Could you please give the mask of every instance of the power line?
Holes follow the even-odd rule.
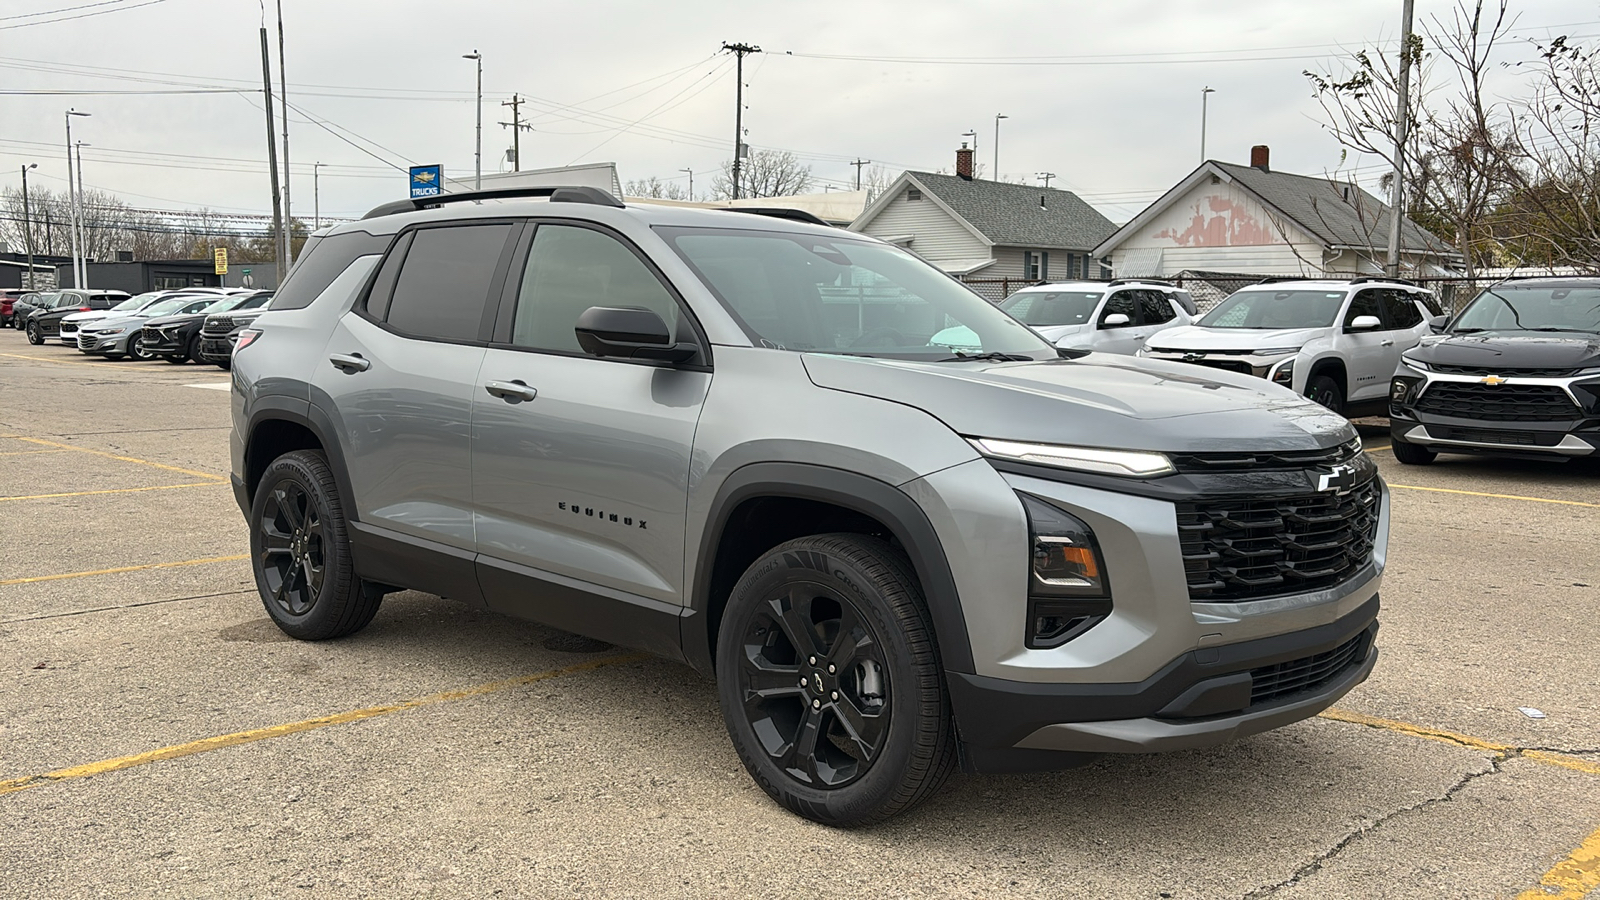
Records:
[[[50,19],[4,25],[0,25],[0,30],[5,30],[70,21],[118,12],[164,3],[167,0],[144,0],[144,2],[135,3],[110,9],[106,9]],[[47,15],[52,14],[47,12],[31,15]],[[53,12],[63,12],[68,10],[62,9]],[[92,6],[101,4],[89,4]]]

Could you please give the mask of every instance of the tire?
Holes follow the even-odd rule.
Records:
[[[201,339],[198,332],[190,343],[187,352],[187,357],[195,363],[200,364],[207,362],[201,351]]]
[[[1438,454],[1421,446],[1391,438],[1391,444],[1390,448],[1398,461],[1406,465],[1426,465],[1434,462]]]
[[[134,334],[129,337],[127,355],[138,361],[151,361],[156,358],[155,354],[144,349],[144,340],[142,332]]]
[[[188,362],[187,356],[179,354],[163,354],[162,359],[171,364],[178,365],[182,365]]]
[[[1342,414],[1344,406],[1344,394],[1338,383],[1331,377],[1324,375],[1319,375],[1312,378],[1307,386],[1306,396],[1313,401],[1327,408],[1333,412]]]
[[[718,694],[729,736],[750,775],[776,802],[806,819],[838,827],[869,825],[907,811],[934,794],[949,774],[956,758],[956,744],[947,692],[925,603],[906,559],[881,540],[851,533],[798,538],[772,549],[748,568],[733,590],[721,622],[717,646]],[[839,636],[855,635],[848,645]]]
[[[303,450],[281,455],[268,466],[257,487],[250,518],[252,566],[259,593],[269,616],[288,636],[307,641],[327,640],[354,634],[370,623],[381,604],[382,594],[364,585],[353,570],[347,523],[333,474],[322,452]]]
[[[214,365],[224,370],[231,370],[231,359],[226,358],[213,361]]]
[[[43,345],[45,342],[45,338],[40,332],[38,324],[31,321],[26,324],[26,333],[28,341],[31,345]]]

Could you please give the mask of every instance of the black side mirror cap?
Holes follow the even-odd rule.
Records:
[[[687,362],[699,352],[699,347],[692,343],[674,342],[665,320],[653,310],[634,307],[590,307],[579,316],[573,332],[584,352],[600,357],[611,357],[677,363]]]

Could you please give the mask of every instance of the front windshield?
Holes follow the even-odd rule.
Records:
[[[144,308],[143,312],[155,316],[175,311],[187,305],[195,302],[196,298],[192,296],[181,296],[179,297],[171,297],[157,301]]]
[[[148,292],[131,297],[110,308],[111,312],[139,310],[150,303],[159,296],[161,292]]]
[[[1294,290],[1241,290],[1222,301],[1196,324],[1203,327],[1245,329],[1299,329],[1332,327],[1346,294],[1340,291]]]
[[[1096,307],[1104,295],[1104,291],[1027,291],[1014,294],[999,305],[1000,309],[1027,325],[1037,327],[1080,325],[1089,323]]]
[[[807,234],[703,228],[661,228],[667,241],[761,346],[778,349],[915,359],[945,359],[953,354],[1029,354],[1031,359],[1056,356],[1052,346],[986,301],[917,257],[890,245],[858,239]]]
[[[37,308],[53,308],[61,295],[57,292],[44,292],[36,295],[31,299],[28,302]]]
[[[1600,286],[1521,286],[1501,285],[1481,292],[1452,323],[1449,330],[1458,333],[1493,330],[1571,331],[1589,333],[1600,333]]]
[[[274,295],[268,291],[257,295],[247,295],[245,300],[236,307],[230,307],[239,310],[247,310],[260,308],[266,306]]]

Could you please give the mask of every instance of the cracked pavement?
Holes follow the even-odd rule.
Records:
[[[956,778],[916,812],[871,830],[830,831],[779,811],[749,779],[727,743],[712,686],[679,665],[647,658],[0,796],[1,897],[206,895],[604,897],[748,896],[1262,898],[1517,897],[1600,826],[1600,560],[1600,508],[1424,491],[1424,487],[1600,503],[1600,467],[1444,457],[1432,468],[1406,468],[1378,449],[1373,458],[1397,489],[1378,671],[1333,714],[1208,751],[1103,759],[1083,769],[1044,775]],[[265,620],[244,560],[245,529],[226,485],[0,502],[0,580],[198,560],[215,561],[0,586],[0,782],[212,737],[383,705],[565,667],[604,656],[557,633],[412,592],[391,597],[367,632],[329,645],[291,642]],[[229,394],[187,386],[226,378],[215,368],[87,361],[66,347],[29,347],[17,332],[0,330],[0,431],[225,477]],[[167,469],[1,441],[0,496],[140,488],[199,480]],[[1539,754],[1559,754],[1597,772],[1555,764]],[[1370,446],[1388,443],[1382,428],[1364,428]]]

